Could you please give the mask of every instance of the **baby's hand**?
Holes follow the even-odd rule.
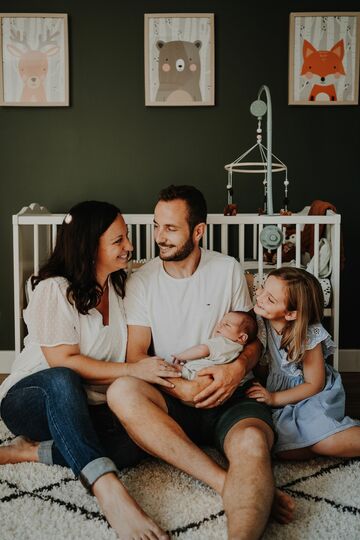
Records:
[[[173,360],[173,364],[176,365],[184,365],[186,362],[187,361],[180,358],[181,355],[177,355],[175,354],[173,355],[172,356]]]
[[[270,392],[259,383],[255,382],[252,387],[249,388],[246,392],[247,396],[251,398],[256,399],[256,401],[265,403],[270,406],[274,405],[273,404],[273,394]]]

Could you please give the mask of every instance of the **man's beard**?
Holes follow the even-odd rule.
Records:
[[[180,246],[174,254],[170,255],[162,255],[160,251],[159,257],[163,260],[168,261],[181,261],[185,259],[191,254],[194,249],[194,243],[192,237],[190,236],[186,242],[181,246]],[[165,246],[168,247],[176,247],[174,246]],[[161,244],[158,245],[161,246]]]

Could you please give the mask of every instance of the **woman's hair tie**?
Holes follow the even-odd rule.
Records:
[[[66,224],[70,224],[71,223],[73,218],[71,214],[69,213],[65,216],[64,221]]]

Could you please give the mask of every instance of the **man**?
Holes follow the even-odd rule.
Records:
[[[194,381],[170,379],[174,386],[167,394],[141,380],[123,377],[114,382],[108,392],[108,403],[127,429],[130,436],[140,447],[205,482],[222,495],[228,522],[228,535],[230,539],[257,539],[261,536],[269,516],[274,494],[274,483],[271,469],[270,450],[274,439],[270,409],[260,403],[246,397],[242,384],[259,357],[262,345],[257,340],[246,346],[237,360],[230,364],[213,366],[202,370]],[[146,357],[152,344],[156,355],[170,361],[172,354],[203,341],[211,336],[216,323],[228,311],[249,311],[252,307],[242,269],[235,259],[199,248],[199,243],[205,231],[207,210],[203,195],[192,186],[170,186],[161,192],[154,214],[155,239],[159,247],[159,256],[139,270],[131,277],[127,285],[126,306],[129,329],[127,359],[130,363]],[[195,444],[212,444],[223,451],[230,463],[226,472]],[[280,518],[284,523],[291,520],[293,503],[287,495],[279,493],[277,499]],[[190,407],[181,401],[195,405]]]

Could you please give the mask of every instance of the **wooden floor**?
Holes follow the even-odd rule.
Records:
[[[346,414],[351,417],[356,418],[360,418],[360,372],[353,373],[347,372],[341,374],[346,394]],[[6,375],[0,374],[0,384],[6,377]]]

